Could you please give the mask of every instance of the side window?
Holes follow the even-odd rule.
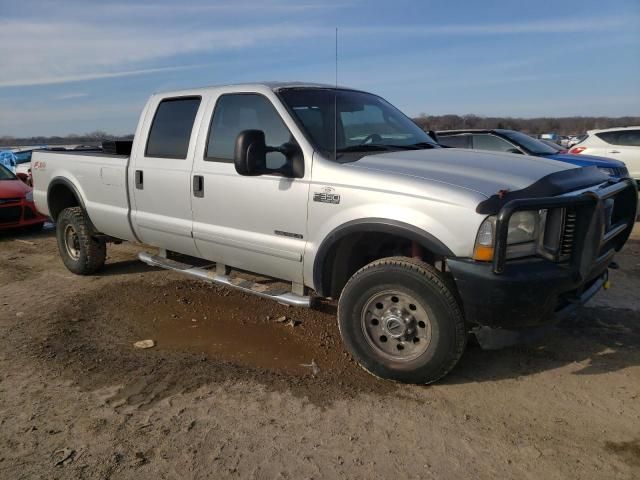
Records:
[[[442,136],[438,135],[438,142],[442,145],[450,147],[459,148],[463,148],[467,149],[471,147],[470,143],[470,135],[456,135]]]
[[[486,134],[473,134],[473,149],[496,151],[503,152],[507,152],[515,147],[510,143],[505,140],[494,135]]]
[[[205,160],[210,161],[233,162],[236,138],[242,130],[255,129],[264,131],[267,146],[280,146],[285,143],[294,141],[288,129],[269,100],[262,95],[254,94],[223,94],[218,100],[212,118],[205,156]],[[277,169],[283,167],[286,162],[286,157],[280,152],[269,152],[267,156],[267,169]]]
[[[640,130],[622,130],[618,131],[614,131],[598,133],[596,135],[603,140],[608,143],[613,145],[628,146],[640,146]]]
[[[196,115],[201,101],[200,97],[183,97],[178,98],[162,100],[157,108],[148,137],[145,156],[165,158],[186,159],[190,139]]]

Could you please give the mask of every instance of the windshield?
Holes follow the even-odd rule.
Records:
[[[558,153],[558,149],[552,147],[523,133],[515,131],[500,131],[501,134],[507,137],[533,154],[538,155],[550,155]]]
[[[0,164],[0,180],[15,180],[17,177],[7,168],[4,165]]]
[[[438,147],[431,137],[400,111],[381,98],[364,92],[325,88],[293,88],[280,91],[279,95],[298,121],[315,147],[332,159],[335,146],[338,161],[352,161],[356,159],[350,153],[374,152],[379,151],[430,148]],[[338,115],[334,114],[336,104]]]

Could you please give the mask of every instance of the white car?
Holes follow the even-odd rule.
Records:
[[[570,153],[575,154],[583,154],[603,156],[623,161],[626,165],[632,178],[640,181],[640,126],[632,126],[628,127],[620,127],[588,131],[585,139],[571,148]]]

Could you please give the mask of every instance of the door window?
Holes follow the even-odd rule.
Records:
[[[161,101],[156,111],[149,134],[145,156],[150,157],[181,159],[186,159],[192,131],[196,115],[201,101],[200,97],[181,97]]]
[[[236,139],[241,131],[250,129],[261,130],[265,133],[265,138],[267,146],[280,146],[289,142],[295,142],[288,129],[270,101],[264,96],[257,94],[225,94],[218,99],[211,122],[205,155],[205,161],[233,162]],[[287,160],[281,152],[268,152],[267,157],[267,169],[276,170],[284,166]]]
[[[486,134],[473,134],[473,149],[496,151],[503,152],[507,152],[515,148],[512,144],[501,138],[494,135]]]
[[[640,130],[621,130],[617,131],[613,131],[597,133],[596,135],[603,140],[608,143],[612,145],[627,146],[640,146]]]

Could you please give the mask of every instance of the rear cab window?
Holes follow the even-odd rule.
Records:
[[[190,140],[197,112],[201,102],[201,97],[181,97],[162,100],[156,110],[149,133],[146,147],[145,156],[150,157],[177,159],[186,159]]]

